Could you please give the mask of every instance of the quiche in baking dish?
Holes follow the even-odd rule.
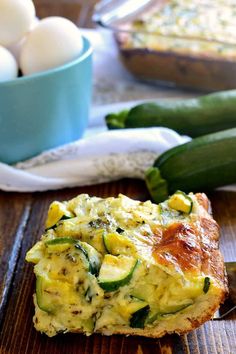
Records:
[[[231,0],[218,0],[217,2],[212,0],[157,0],[155,7],[143,14],[129,24],[129,29],[132,31],[123,46],[130,47],[141,48],[145,47],[156,50],[172,50],[176,52],[206,56],[212,55],[219,57],[232,57],[236,58],[236,27],[235,23],[236,17],[236,2]]]
[[[228,293],[223,260],[218,248],[219,228],[209,213],[209,201],[204,194],[187,194],[177,192],[158,206],[149,201],[143,202],[133,200],[123,195],[104,199],[83,194],[69,201],[52,203],[49,209],[45,232],[40,240],[27,253],[26,260],[35,264],[34,271],[36,278],[36,291],[34,295],[35,313],[33,321],[37,330],[53,336],[60,332],[82,332],[89,335],[95,332],[107,335],[114,334],[139,335],[151,337],[160,337],[167,333],[184,333],[197,327],[211,318]]]
[[[157,81],[162,81],[186,87],[193,87],[210,90],[230,89],[236,87],[236,2],[232,0],[177,0],[157,0],[147,11],[134,20],[119,26],[114,33],[117,40],[123,62],[129,71],[139,78]]]

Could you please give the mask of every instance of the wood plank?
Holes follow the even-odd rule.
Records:
[[[72,334],[60,335],[50,339],[36,332],[32,323],[33,312],[32,295],[34,291],[35,281],[32,266],[24,261],[25,253],[40,236],[43,230],[43,225],[46,215],[48,206],[52,200],[67,200],[80,193],[86,193],[103,197],[114,196],[121,192],[135,199],[146,200],[148,196],[144,183],[140,181],[127,180],[119,182],[84,188],[70,189],[45,193],[35,193],[32,200],[26,195],[10,194],[9,205],[11,205],[11,200],[16,203],[10,218],[14,221],[15,215],[22,215],[22,211],[26,209],[26,204],[30,202],[30,211],[24,233],[21,246],[19,258],[10,290],[8,302],[1,328],[0,353],[20,353],[80,353],[93,354],[104,353],[128,354],[169,353],[232,354],[236,352],[235,340],[236,336],[235,314],[223,321],[210,321],[200,328],[187,335],[180,337],[176,335],[166,336],[158,340],[139,337],[128,337],[120,336],[104,337],[100,335],[93,335],[89,337],[78,334]],[[236,252],[233,241],[235,241],[236,223],[235,219],[236,193],[215,192],[211,194],[215,217],[222,226],[222,246],[226,257],[236,257]],[[0,198],[7,197],[2,193]],[[227,242],[227,248],[223,243]],[[0,200],[6,202],[5,198]]]
[[[230,192],[216,191],[208,195],[212,203],[214,217],[219,224],[221,228],[221,232],[220,247],[226,261],[236,261],[236,192]]]
[[[2,193],[0,195],[0,322],[3,310],[7,300],[7,296],[19,254],[25,226],[29,217],[31,202],[31,194]]]

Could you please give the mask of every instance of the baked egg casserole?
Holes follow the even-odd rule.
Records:
[[[35,313],[33,320],[35,329],[51,337],[61,332],[82,332],[89,335],[95,332],[107,335],[115,334],[138,335],[150,337],[160,337],[167,333],[177,333],[182,334],[195,328],[211,318],[228,293],[223,259],[218,248],[219,228],[209,212],[209,201],[204,194],[188,194],[178,191],[167,200],[157,205],[149,201],[143,202],[133,200],[123,195],[104,199],[83,194],[69,201],[52,203],[49,208],[45,231],[40,240],[26,253],[26,260],[34,264],[34,271],[36,278],[36,291],[34,295]]]
[[[112,29],[121,55],[121,59],[126,68],[136,77],[142,80],[180,86],[214,91],[234,89],[236,84],[236,28],[235,24],[236,16],[236,2],[232,0],[220,0],[216,1],[210,0],[158,0],[149,1],[150,5],[138,13],[133,13],[133,17],[124,17],[122,22],[118,20],[110,25],[109,21],[104,19],[104,26]]]
[[[185,53],[203,56],[229,57],[236,58],[236,34],[235,29],[236,9],[236,5],[235,1],[229,0],[218,0],[217,3],[212,0],[165,0],[163,1],[157,1],[152,9],[148,11],[129,24],[128,28],[131,32],[126,36],[125,47],[138,48],[147,48],[160,51],[172,50],[179,53]]]

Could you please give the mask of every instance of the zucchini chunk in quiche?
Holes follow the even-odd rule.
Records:
[[[223,260],[218,248],[219,228],[209,213],[209,201],[204,194],[186,194],[179,191],[163,203],[156,205],[149,201],[143,202],[133,200],[123,195],[104,199],[83,194],[62,204],[54,202],[49,210],[49,220],[46,224],[46,229],[40,241],[29,250],[26,256],[26,260],[35,264],[34,269],[36,277],[36,291],[34,295],[35,313],[33,321],[37,330],[53,336],[60,332],[82,332],[88,335],[96,332],[108,335],[114,333],[141,335],[151,337],[160,337],[167,333],[184,333],[197,327],[211,318],[228,293]]]

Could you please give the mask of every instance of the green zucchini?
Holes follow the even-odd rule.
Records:
[[[39,241],[28,251],[25,258],[27,262],[31,262],[32,263],[37,264],[43,256],[44,251],[45,247],[44,242],[40,241]]]
[[[168,206],[173,209],[187,214],[190,214],[192,210],[193,205],[193,201],[192,200],[188,195],[181,191],[177,191],[169,198],[168,202]]]
[[[58,237],[45,242],[46,247],[50,247],[48,248],[52,250],[55,248],[55,251],[58,251],[60,247],[60,245],[68,245],[75,244],[80,241],[76,239],[68,237]]]
[[[144,281],[135,286],[131,293],[131,296],[134,298],[144,301],[148,302],[151,298],[155,298],[156,297],[155,293],[156,289],[156,286],[146,282]]]
[[[72,245],[74,245],[76,249],[80,251],[81,253],[85,258],[88,263],[88,268],[90,273],[96,275],[98,274],[101,265],[100,256],[98,252],[97,252],[95,248],[85,242],[82,242],[76,239],[70,238],[64,237],[66,238],[57,238],[50,240],[46,242],[45,243],[48,252],[62,252]]]
[[[142,330],[145,326],[145,322],[148,316],[150,309],[149,305],[146,302],[142,301],[139,300],[139,305],[140,308],[131,315],[130,322],[130,327],[135,328],[142,328]],[[138,304],[138,301],[136,301],[137,302]]]
[[[104,233],[103,235],[103,239],[105,247],[108,253],[115,255],[123,254],[124,255],[132,255],[130,256],[136,255],[137,252],[135,247],[133,243],[126,237],[121,234],[117,233],[113,232],[115,233]]]
[[[56,310],[59,305],[57,302],[58,284],[60,284],[60,281],[56,280],[52,280],[47,278],[43,276],[38,275],[36,279],[36,295],[37,303],[40,309],[46,312],[51,313],[55,313]],[[60,285],[59,288],[61,288]],[[55,293],[56,295],[53,294]]]
[[[82,320],[81,321],[81,327],[83,331],[91,333],[93,332],[95,324],[95,320],[92,318],[88,318],[90,319]]]
[[[137,328],[144,328],[145,321],[149,313],[150,308],[148,302],[131,295],[127,297],[125,296],[123,301],[117,303],[117,309],[121,316],[129,322],[130,327]]]
[[[138,260],[133,257],[128,257],[123,255],[115,256],[108,254],[106,254],[103,260],[100,270],[98,278],[98,282],[101,288],[102,288],[106,291],[115,291],[120,287],[125,285],[129,283],[133,275],[133,273],[137,265]]]
[[[83,250],[85,250],[89,263],[89,269],[90,273],[96,276],[98,275],[100,267],[101,267],[101,258],[99,254],[96,249],[89,244],[85,242],[80,242],[81,246],[82,246]]]
[[[74,238],[56,238],[45,242],[45,250],[51,258],[55,256],[59,260],[63,251],[65,256],[70,262],[70,260],[76,265],[84,268],[92,274],[97,275],[99,271],[101,262],[100,261],[100,256],[96,250],[91,246],[84,242],[80,242]],[[36,297],[39,308],[44,311],[49,313],[54,314],[62,304],[64,298],[68,297],[68,295],[73,290],[68,282],[57,279],[51,279],[40,267],[38,272],[36,272],[37,277],[36,282]],[[86,299],[91,295],[88,290],[85,295]]]
[[[204,281],[203,292],[206,293],[207,293],[210,287],[210,278],[209,277],[205,277]]]
[[[192,301],[188,303],[183,305],[177,305],[172,307],[172,309],[170,309],[164,312],[165,311],[160,312],[160,311],[153,314],[150,314],[150,317],[149,315],[146,321],[148,325],[154,322],[159,319],[160,321],[163,317],[175,314],[183,310],[192,305],[193,305],[193,303]]]
[[[140,104],[127,111],[123,111],[117,114],[113,113],[109,114],[105,117],[106,123],[109,129],[130,128],[134,128],[160,126],[169,128],[174,130],[181,134],[185,134],[190,136],[195,137],[223,130],[232,128],[236,126],[236,90],[229,91],[224,91],[210,94],[197,98],[190,99],[158,102]]]
[[[61,220],[64,220],[69,219],[74,217],[74,215],[69,211],[64,203],[56,201],[55,201],[50,205],[47,218],[45,225],[45,229],[48,230],[56,227],[57,223]]]
[[[168,196],[177,190],[181,190],[185,192],[197,192],[208,191],[218,187],[234,183],[236,182],[236,128],[196,138],[186,144],[180,145],[167,151],[158,157],[153,166],[146,171],[145,176],[146,184],[154,201],[158,203],[168,198]]]

